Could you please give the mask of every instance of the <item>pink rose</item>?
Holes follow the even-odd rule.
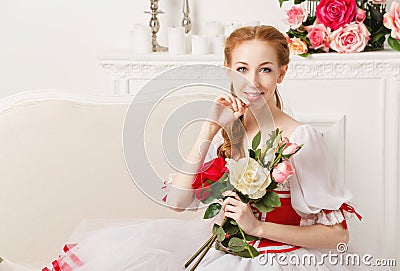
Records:
[[[284,18],[284,22],[289,25],[292,29],[296,29],[300,27],[304,21],[306,21],[308,14],[308,12],[305,6],[305,2],[302,3],[297,5],[293,5],[290,9],[285,11],[286,13],[286,18]]]
[[[343,27],[341,27],[333,32],[330,36],[330,47],[334,50],[340,53],[346,53],[359,52],[363,51],[366,46],[369,39],[370,34],[368,30],[364,24],[360,23],[353,22]]]
[[[384,26],[391,30],[391,36],[395,39],[400,40],[400,3],[396,1],[394,1],[391,5],[390,11],[385,14],[384,13],[383,22]]]
[[[364,10],[360,9],[358,9],[355,17],[355,21],[361,23],[363,23],[366,17],[366,12]]]
[[[330,27],[333,31],[353,21],[356,14],[356,10],[357,6],[355,0],[321,0],[317,6],[316,9],[315,15],[325,26]]]
[[[282,152],[283,155],[291,155],[295,153],[299,148],[299,146],[297,144],[293,143],[287,143],[284,148]]]
[[[321,49],[326,52],[328,52],[330,47],[329,46],[330,41],[329,40],[329,36],[331,32],[330,28],[322,24],[315,24],[310,26],[306,26],[305,28],[308,32],[307,37],[309,40],[311,44],[311,48],[316,49]]]
[[[288,46],[292,54],[303,54],[308,52],[308,48],[306,43],[302,40],[300,38],[294,37],[288,39]]]
[[[369,0],[369,2],[372,2],[374,4],[386,4],[386,0]]]
[[[295,171],[293,167],[288,160],[285,160],[280,163],[276,165],[273,169],[272,174],[272,176],[274,180],[275,181],[282,184],[283,183],[291,176],[295,173]]]

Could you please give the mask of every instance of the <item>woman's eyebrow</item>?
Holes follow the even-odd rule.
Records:
[[[267,61],[265,62],[264,62],[258,65],[261,66],[267,64],[273,64],[273,62]]]
[[[248,65],[246,62],[240,61],[235,63],[237,64],[241,64]]]
[[[274,63],[270,61],[266,61],[264,62],[259,64],[258,66],[261,66],[267,64],[272,64]],[[242,61],[238,61],[238,62],[235,63],[238,64],[248,65],[248,63]]]

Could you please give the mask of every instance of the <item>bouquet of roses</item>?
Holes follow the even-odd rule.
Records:
[[[249,156],[242,158],[237,161],[218,157],[206,163],[201,167],[192,184],[195,195],[199,200],[208,205],[203,218],[208,219],[215,217],[221,210],[223,200],[228,196],[222,196],[225,191],[235,191],[243,203],[248,203],[252,201],[257,209],[261,212],[269,212],[280,206],[280,200],[278,195],[272,190],[276,189],[279,183],[283,183],[294,173],[294,169],[288,159],[293,155],[300,150],[303,145],[299,145],[289,142],[288,138],[282,136],[282,131],[277,129],[272,131],[266,143],[260,146],[261,138],[261,131],[253,138],[251,149],[249,149]],[[213,244],[215,243],[215,248],[224,252],[244,257],[253,258],[259,255],[259,251],[248,243],[259,238],[246,234],[240,227],[235,220],[225,217],[220,225],[214,224],[212,231],[212,235],[194,255],[189,259],[185,265],[186,269],[200,254],[200,257],[191,270],[195,269]]]
[[[389,11],[386,13],[386,0],[285,0],[279,0],[281,8],[284,10],[284,22],[290,27],[287,33],[288,37],[289,47],[292,53],[302,56],[307,56],[307,54],[333,51],[341,53],[348,53],[383,49],[387,34],[389,36],[387,40],[389,45],[395,50],[400,51],[400,4],[398,0],[394,0]]]

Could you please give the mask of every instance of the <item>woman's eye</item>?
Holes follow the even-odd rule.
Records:
[[[236,69],[238,70],[236,71],[241,72],[245,72],[247,69],[244,67],[240,67]]]
[[[264,73],[267,73],[271,71],[271,69],[269,68],[263,67],[265,68],[261,68],[260,71]]]

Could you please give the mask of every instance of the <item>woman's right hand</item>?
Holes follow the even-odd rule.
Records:
[[[210,116],[210,120],[215,124],[221,127],[225,127],[233,121],[237,119],[244,114],[247,109],[247,105],[242,101],[239,98],[235,97],[231,94],[222,94],[215,99],[214,104],[211,109]]]

